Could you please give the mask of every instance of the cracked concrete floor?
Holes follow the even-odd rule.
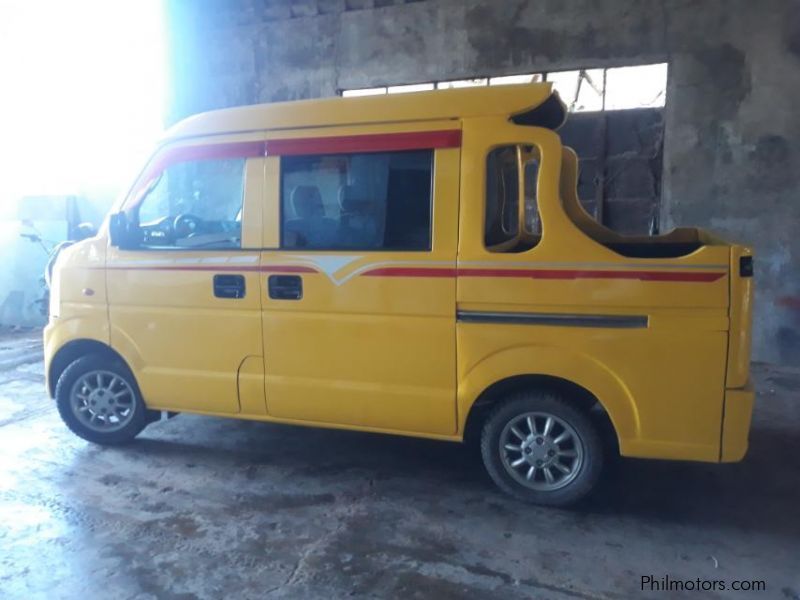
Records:
[[[754,370],[760,388],[750,453],[743,463],[723,466],[622,460],[615,464],[595,498],[579,510],[565,511],[524,506],[494,491],[473,449],[457,445],[383,436],[301,428],[184,415],[149,427],[134,445],[107,450],[84,442],[68,433],[43,390],[40,361],[0,370],[0,598],[133,598],[137,599],[378,597],[385,598],[617,598],[639,596],[641,575],[690,579],[764,579],[768,591],[751,597],[800,598],[800,372],[758,367]],[[701,597],[726,597],[708,592]]]

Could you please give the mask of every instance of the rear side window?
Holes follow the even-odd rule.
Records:
[[[432,176],[433,150],[416,150],[397,152],[363,153],[282,157],[281,162],[281,197],[282,247],[289,249],[349,250],[392,250],[425,251],[431,248]]]
[[[535,246],[541,239],[541,222],[539,216],[537,196],[538,169],[539,165],[537,152],[532,147],[518,146],[503,146],[493,150],[488,154],[486,164],[486,181],[484,243],[488,250],[494,252],[523,252]]]
[[[241,215],[244,192],[244,171],[246,158],[236,159],[206,160],[183,162],[169,166],[150,185],[139,205],[137,217],[143,246],[187,248],[237,248],[241,246]]]

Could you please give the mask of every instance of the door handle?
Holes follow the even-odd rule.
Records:
[[[301,277],[296,275],[270,275],[268,278],[268,294],[271,299],[294,300],[299,300],[303,297],[302,281]]]
[[[243,275],[216,274],[213,278],[213,283],[214,295],[219,298],[234,299],[244,298],[246,289],[245,284],[245,279]]]

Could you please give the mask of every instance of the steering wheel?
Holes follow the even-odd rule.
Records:
[[[201,227],[203,220],[196,216],[186,213],[177,215],[172,224],[173,231],[176,239],[180,239],[189,237],[193,234],[198,233]]]

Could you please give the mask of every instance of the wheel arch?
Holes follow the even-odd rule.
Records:
[[[116,351],[108,345],[102,342],[91,339],[77,339],[67,343],[58,350],[50,362],[47,376],[48,388],[48,392],[51,398],[55,398],[55,390],[58,379],[67,367],[73,362],[83,356],[94,354],[118,360],[129,367],[127,361]]]
[[[620,450],[624,453],[628,443],[639,438],[639,418],[633,399],[621,380],[603,364],[587,355],[560,348],[544,347],[523,347],[509,349],[487,357],[472,368],[462,380],[459,386],[459,424],[465,440],[472,438],[479,432],[483,419],[492,407],[510,394],[530,389],[547,390],[555,392],[580,409],[588,412],[595,406],[599,406],[607,416]]]

